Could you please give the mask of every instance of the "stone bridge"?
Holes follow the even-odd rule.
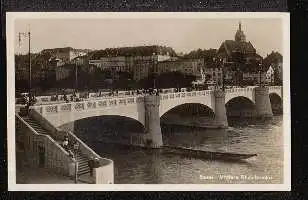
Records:
[[[186,104],[199,104],[206,107],[214,113],[214,117],[210,124],[217,128],[224,128],[228,126],[226,110],[226,106],[228,103],[237,99],[247,99],[255,108],[255,117],[271,117],[273,114],[271,104],[270,96],[273,95],[282,99],[282,86],[272,86],[270,87],[252,87],[228,89],[224,91],[220,90],[210,90],[161,94],[159,96],[149,95],[143,95],[131,97],[92,100],[80,102],[63,103],[59,104],[35,106],[31,107],[39,112],[52,124],[57,127],[80,119],[106,115],[111,115],[122,116],[134,119],[144,125],[147,138],[151,141],[152,147],[160,147],[162,144],[162,138],[160,124],[161,117],[169,111],[176,107]]]

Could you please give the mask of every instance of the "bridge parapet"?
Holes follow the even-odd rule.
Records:
[[[248,87],[244,88],[239,88],[225,89],[225,92],[228,93],[232,93],[247,92],[252,92],[254,88],[255,87]]]
[[[271,86],[267,87],[269,88],[269,93],[275,93],[282,98],[282,86]]]
[[[59,113],[68,112],[76,112],[88,110],[98,109],[102,109],[121,106],[127,106],[137,104],[145,101],[143,96],[136,96],[134,97],[119,98],[107,99],[93,100],[77,102],[63,103],[59,104],[45,105],[34,106],[31,108],[33,108],[41,113],[41,114],[46,115]]]
[[[245,88],[238,88],[226,89],[225,92],[226,96],[225,101],[226,103],[230,100],[236,97],[241,96],[245,97],[249,99],[253,102],[255,102],[254,92],[255,88],[256,87],[247,87]]]
[[[178,98],[195,97],[208,96],[212,95],[214,91],[212,90],[202,90],[200,91],[184,92],[171,93],[165,94],[160,94],[160,100],[176,99]]]

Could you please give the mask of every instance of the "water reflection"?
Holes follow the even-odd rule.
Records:
[[[282,116],[275,116],[273,120],[267,121],[245,120],[232,121],[229,128],[224,130],[203,129],[173,126],[162,126],[164,144],[179,146],[189,147],[211,151],[226,151],[240,153],[255,153],[259,155],[255,158],[244,161],[235,162],[214,160],[198,159],[181,156],[162,153],[161,150],[150,150],[133,147],[123,146],[108,144],[95,140],[89,140],[91,147],[101,155],[114,160],[115,174],[115,183],[121,184],[134,183],[142,184],[143,183],[196,183],[200,184],[205,183],[265,183],[281,183],[283,172],[283,149]],[[228,180],[218,178],[222,175],[231,175],[235,176],[244,175],[250,175],[258,177],[265,176],[270,176],[272,180],[261,180],[257,179],[253,180]],[[213,176],[213,180],[202,180],[199,175],[208,176]]]

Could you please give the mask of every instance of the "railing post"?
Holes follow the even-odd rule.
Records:
[[[161,129],[160,124],[159,108],[160,104],[160,98],[159,96],[147,95],[149,96],[145,96],[145,131],[147,135],[147,142],[149,142],[149,144],[145,144],[153,148],[159,148],[163,145]]]
[[[87,110],[87,101],[84,101],[83,104],[83,110]]]
[[[45,113],[45,106],[41,106],[40,108],[40,112],[44,117]]]
[[[215,121],[217,125],[221,128],[226,128],[228,127],[228,123],[227,118],[225,104],[225,92],[221,90],[216,90],[214,91],[215,105]]]
[[[272,111],[271,106],[269,95],[269,88],[265,87],[256,87],[255,90],[255,102],[257,114],[257,117],[272,117],[273,115]]]

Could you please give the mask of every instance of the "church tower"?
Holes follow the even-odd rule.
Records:
[[[239,27],[235,35],[235,41],[242,42],[246,42],[246,37],[244,33],[241,28],[241,22],[239,22]]]

